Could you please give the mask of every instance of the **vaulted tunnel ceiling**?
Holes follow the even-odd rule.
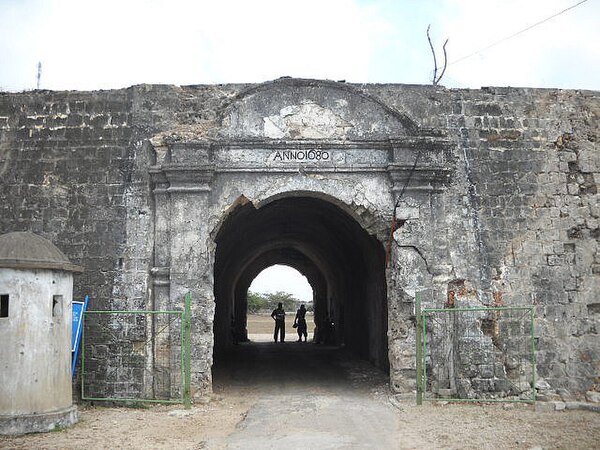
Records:
[[[246,297],[248,286],[260,271],[274,264],[285,264],[295,268],[305,275],[313,288],[315,304],[315,323],[331,313],[339,325],[336,331],[338,343],[343,343],[360,355],[387,369],[387,354],[385,340],[387,328],[387,312],[385,306],[385,286],[383,245],[373,237],[368,235],[351,216],[333,203],[315,197],[302,196],[279,198],[256,209],[250,202],[239,206],[230,214],[216,236],[215,285],[216,308],[215,327],[215,351],[227,346],[231,334],[229,329],[233,320],[238,328],[246,327]]]

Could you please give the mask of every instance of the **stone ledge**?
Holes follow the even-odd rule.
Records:
[[[561,411],[566,410],[585,410],[600,413],[600,404],[596,404],[584,402],[570,401],[566,402],[558,401],[541,402],[537,401],[535,405],[536,411],[541,412]]]
[[[29,433],[43,432],[47,432],[71,426],[79,421],[78,413],[76,405],[61,410],[36,414],[0,415],[0,435],[17,435]]]

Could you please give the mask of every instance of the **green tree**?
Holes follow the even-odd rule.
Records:
[[[292,294],[281,291],[273,293],[259,293],[251,291],[248,291],[247,298],[247,307],[249,313],[268,313],[277,308],[279,302],[283,303],[283,308],[288,312],[294,312],[302,302],[294,297]]]
[[[284,310],[288,311],[295,311],[297,306],[301,302],[291,294],[282,291],[278,291],[274,293],[270,293],[264,294],[267,300],[269,305],[274,310],[281,301],[283,305]]]
[[[249,291],[247,295],[247,308],[249,313],[256,313],[263,312],[268,308],[267,304],[267,300],[262,294],[254,292]]]

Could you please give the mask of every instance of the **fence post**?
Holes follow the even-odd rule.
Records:
[[[536,375],[537,377],[535,346],[535,306],[532,305],[530,312],[530,326],[531,338],[532,356],[531,360],[532,368],[532,400],[535,404],[536,398]]]
[[[185,303],[183,323],[184,329],[184,395],[183,397],[185,409],[191,409],[191,361],[190,348],[191,344],[190,342],[191,320],[191,294],[189,291],[185,297]]]
[[[85,381],[85,326],[83,326],[81,330],[81,347],[82,351],[81,356],[81,365],[80,369],[81,377],[80,383],[81,381],[81,398],[84,399],[85,397],[84,387]],[[86,312],[82,310],[82,321]]]
[[[423,358],[422,323],[423,319],[421,311],[421,297],[420,292],[415,292],[415,304],[416,326],[416,379],[417,397],[416,399],[417,405],[422,405],[423,393],[422,378],[423,380]]]

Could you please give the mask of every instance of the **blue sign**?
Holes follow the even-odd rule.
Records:
[[[77,362],[77,358],[83,329],[83,317],[84,313],[87,308],[89,297],[86,295],[84,302],[78,301],[73,301],[72,304],[72,376],[74,376]]]

